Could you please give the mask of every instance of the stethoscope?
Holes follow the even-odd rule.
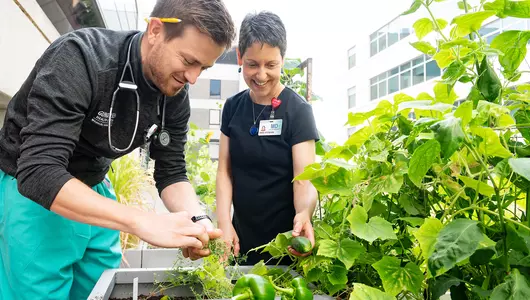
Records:
[[[108,142],[111,149],[116,152],[125,152],[131,148],[137,132],[139,120],[140,99],[135,82],[130,60],[130,54],[132,43],[132,38],[128,45],[127,58],[126,63],[123,69],[118,87],[116,89],[113,94],[110,107],[108,119]],[[126,148],[121,149],[112,145],[111,136],[111,126],[113,107],[116,96],[121,89],[123,89],[134,92],[136,97],[136,118],[134,131],[129,144]],[[170,135],[165,129],[165,117],[166,97],[164,96],[163,102],[161,130],[157,138],[161,146],[167,146],[170,142]],[[147,142],[156,131],[158,127],[155,123],[146,131],[145,142]],[[126,70],[129,70],[131,81],[123,81]]]

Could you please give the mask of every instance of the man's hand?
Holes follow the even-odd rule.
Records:
[[[199,249],[194,247],[182,248],[182,253],[185,258],[189,258],[193,260],[196,260],[200,258],[205,257],[211,254],[209,249],[207,248],[207,244],[209,240],[211,240],[222,237],[223,232],[219,229],[215,228],[211,221],[208,219],[203,219],[194,224],[196,224],[203,227],[207,233],[208,237],[208,241],[207,242],[204,247]]]
[[[303,236],[309,239],[313,248],[315,244],[314,235],[314,231],[311,222],[311,218],[307,212],[302,212],[295,215],[293,222],[294,226],[293,227],[292,235],[295,237],[299,236]],[[310,255],[311,251],[307,253],[303,254],[299,253],[290,246],[289,246],[288,250],[294,255],[304,257]]]
[[[184,248],[191,247],[195,249],[201,249],[207,245],[209,238],[209,234],[204,226],[193,222],[189,213],[185,212],[158,214],[150,212],[136,216],[133,234],[150,244],[161,247],[168,248]]]

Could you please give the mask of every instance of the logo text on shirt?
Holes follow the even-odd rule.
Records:
[[[108,119],[109,113],[104,111],[99,111],[96,116],[91,119],[92,122],[100,126],[108,127]],[[113,113],[112,115],[112,119],[113,121],[116,116],[116,113]]]

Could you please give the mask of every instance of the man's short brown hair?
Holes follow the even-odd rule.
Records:
[[[160,18],[177,18],[183,21],[176,23],[164,23],[164,27],[167,35],[167,40],[180,37],[185,27],[190,25],[194,26],[203,33],[209,35],[216,44],[223,46],[227,49],[231,47],[232,42],[235,37],[235,30],[233,21],[229,13],[222,0],[157,0],[154,8],[150,16]]]

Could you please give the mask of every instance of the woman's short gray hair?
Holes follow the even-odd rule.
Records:
[[[282,58],[285,56],[287,44],[285,27],[279,16],[271,12],[264,11],[256,14],[247,14],[241,25],[238,44],[239,52],[242,57],[246,50],[253,44],[257,42],[261,44],[267,44],[273,47],[279,47]]]

